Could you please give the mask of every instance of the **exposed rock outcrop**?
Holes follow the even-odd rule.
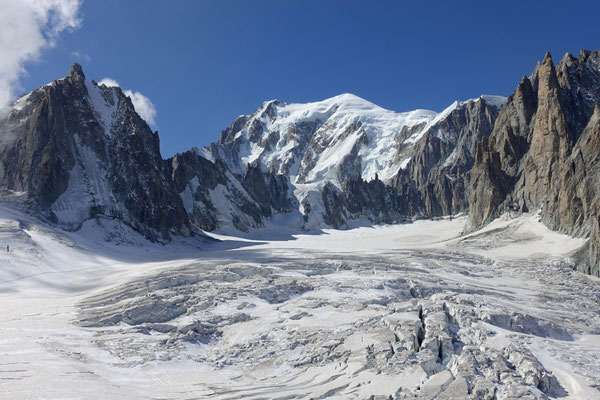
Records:
[[[493,131],[488,140],[481,142],[471,176],[469,226],[471,230],[481,227],[506,211],[541,211],[541,220],[552,229],[571,234],[593,237],[580,255],[580,270],[600,276],[598,265],[598,212],[596,192],[598,169],[598,108],[597,103],[600,99],[600,52],[591,52],[583,50],[577,59],[567,53],[555,68],[549,53],[535,70],[531,77],[523,79],[500,112]]]
[[[430,216],[450,215],[468,210],[468,192],[470,177],[470,172],[473,165],[478,142],[489,135],[492,131],[498,112],[501,100],[496,99],[496,104],[482,97],[474,101],[468,101],[462,104],[455,103],[438,122],[432,125],[416,145],[411,159],[406,169],[401,170],[398,175],[398,182],[413,183],[422,199],[423,214]]]
[[[415,218],[433,217],[469,211],[468,231],[478,229],[505,212],[540,212],[541,220],[553,230],[592,238],[578,254],[580,270],[600,276],[600,211],[597,200],[600,171],[600,52],[584,51],[576,58],[567,53],[556,67],[548,53],[529,78],[525,75],[509,99],[492,96],[454,103],[440,114],[422,109],[400,114],[386,110],[348,93],[316,103],[290,104],[275,100],[263,103],[252,115],[238,117],[222,134],[218,142],[161,160],[158,137],[136,113],[131,100],[117,87],[108,87],[87,81],[80,65],[74,64],[67,77],[44,86],[18,99],[0,115],[0,187],[27,194],[31,210],[43,219],[69,230],[79,229],[85,221],[100,216],[118,219],[153,240],[168,240],[171,234],[189,235],[193,226],[205,230],[231,228],[243,231],[262,226],[277,213],[297,213],[300,228],[310,229],[324,225],[342,229],[352,220],[362,219],[374,223],[396,223]]]
[[[198,154],[197,150],[190,150],[166,160],[167,169],[183,202],[192,223],[200,229],[210,231],[220,228],[232,227],[241,231],[263,226],[266,219],[279,212],[285,212],[291,210],[291,203],[288,197],[287,181],[280,175],[264,173],[255,165],[248,165],[246,172],[243,176],[236,176],[228,171],[222,160],[210,161]]]
[[[45,220],[67,229],[78,229],[84,221],[99,216],[116,218],[153,240],[168,240],[171,234],[186,235],[191,233],[188,218],[182,203],[165,171],[160,153],[158,132],[154,133],[135,111],[131,100],[117,87],[108,87],[87,81],[80,65],[74,64],[67,77],[44,86],[18,99],[0,119],[0,185],[6,189],[27,193],[32,211]]]

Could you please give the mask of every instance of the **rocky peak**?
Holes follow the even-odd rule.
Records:
[[[271,120],[275,120],[277,116],[277,106],[283,105],[283,103],[278,100],[275,99],[268,102],[267,103],[262,114],[261,115],[262,119],[267,117]]]
[[[582,49],[581,48],[580,52],[578,59],[582,62],[586,62],[592,52],[590,50]]]
[[[530,80],[525,74],[521,81],[518,85],[514,95],[510,99],[517,103],[522,110],[523,111],[521,116],[523,117],[526,124],[529,124],[537,106],[537,93],[535,93]]]
[[[160,153],[158,138],[136,112],[130,102],[118,88],[110,88],[87,82],[80,64],[73,64],[66,78],[41,87],[26,97],[26,107],[17,105],[18,117],[15,121],[0,118],[0,134],[8,139],[0,149],[0,188],[27,193],[32,213],[67,230],[78,230],[85,222],[99,218],[110,218],[130,226],[152,240],[168,240],[172,233],[185,235],[190,233],[189,220],[180,197],[176,193],[173,182],[166,173]]]
[[[539,78],[538,85],[538,96],[543,97],[549,97],[553,95],[557,96],[556,92],[558,92],[559,85],[554,64],[552,60],[551,54],[547,52],[543,60],[538,74]]]
[[[478,228],[507,211],[541,211],[542,221],[551,228],[570,234],[592,236],[583,264],[588,265],[582,271],[599,275],[600,270],[597,266],[600,256],[600,232],[596,226],[600,209],[597,205],[600,194],[600,160],[597,156],[600,148],[600,53],[583,50],[577,58],[567,54],[561,60],[558,66],[554,66],[551,55],[547,53],[530,78],[523,77],[516,90],[500,113],[489,141],[483,141],[478,150],[471,176],[469,224],[470,229]]]
[[[568,137],[568,130],[564,110],[562,94],[554,65],[550,53],[546,53],[538,74],[538,89],[537,93],[538,105],[534,126],[531,139],[530,160],[532,167],[532,173],[539,177],[539,173],[543,170],[546,178],[551,179],[552,173],[549,169],[558,158],[563,159],[567,154],[569,146]]]
[[[82,69],[81,65],[77,63],[74,63],[70,68],[67,78],[70,83],[74,85],[79,85],[84,86],[85,82],[85,76]]]

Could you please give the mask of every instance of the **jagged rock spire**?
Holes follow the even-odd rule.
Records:
[[[72,84],[84,84],[85,80],[85,76],[82,69],[81,65],[77,63],[74,63],[70,68],[67,78]]]
[[[545,54],[544,58],[542,62],[542,65],[544,65],[548,63],[552,63],[552,57],[550,52],[548,50]]]

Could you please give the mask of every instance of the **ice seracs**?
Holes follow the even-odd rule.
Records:
[[[534,215],[498,220],[484,230],[460,237],[466,217],[392,226],[381,226],[292,236],[294,240],[244,240],[217,236],[230,242],[201,243],[201,251],[183,243],[106,243],[100,227],[92,228],[89,220],[79,232],[66,234],[27,215],[0,205],[0,240],[10,243],[11,253],[0,252],[0,294],[4,315],[0,338],[3,368],[0,392],[9,400],[47,395],[51,391],[92,398],[232,398],[271,398],[494,399],[596,399],[600,374],[600,290],[597,282],[572,271],[568,254],[584,242],[546,229]]]

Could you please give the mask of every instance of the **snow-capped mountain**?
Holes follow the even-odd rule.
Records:
[[[0,185],[13,192],[25,192],[30,200],[31,210],[43,219],[70,230],[78,229],[84,221],[94,218],[116,218],[154,240],[167,240],[171,233],[186,235],[190,233],[190,224],[181,200],[167,174],[160,154],[158,133],[153,133],[135,111],[130,99],[117,87],[109,87],[86,81],[80,65],[74,64],[66,78],[54,81],[18,99],[0,118]]]
[[[253,114],[238,117],[222,134],[218,142],[191,152],[222,166],[221,185],[209,184],[209,191],[202,181],[202,173],[191,174],[187,183],[179,183],[178,187],[188,211],[199,217],[212,212],[217,227],[229,222],[239,230],[262,225],[264,218],[279,212],[297,212],[303,217],[297,220],[303,229],[308,229],[325,224],[337,227],[345,226],[349,220],[365,218],[373,222],[396,222],[418,215],[441,215],[449,210],[460,211],[466,207],[466,200],[452,206],[452,200],[443,200],[444,206],[436,206],[439,201],[435,196],[447,197],[447,193],[429,194],[441,176],[456,183],[444,185],[458,198],[465,199],[463,176],[471,167],[476,140],[490,133],[497,111],[506,99],[498,96],[483,96],[477,99],[454,103],[441,113],[423,110],[398,113],[385,109],[351,94],[343,94],[323,101],[304,104],[290,104],[275,100],[263,103]],[[193,159],[189,152],[182,156]],[[256,194],[268,191],[268,195]],[[268,187],[258,189],[256,185]]]
[[[290,104],[274,100],[263,103],[252,115],[238,117],[221,135],[219,141],[205,148],[196,148],[165,161],[160,157],[158,137],[136,113],[130,99],[118,88],[86,81],[80,66],[75,64],[66,78],[50,83],[18,99],[0,119],[3,145],[0,151],[1,186],[14,192],[26,192],[33,212],[65,229],[76,230],[86,221],[103,217],[116,218],[154,240],[168,239],[170,233],[189,234],[192,225],[204,230],[231,229],[242,231],[263,226],[273,215],[286,213],[286,223],[303,230],[323,226],[344,227],[353,219],[379,223],[393,223],[419,216],[441,215],[464,210],[467,206],[465,189],[476,141],[489,134],[504,98],[492,96],[454,103],[441,113],[424,110],[397,113],[383,108],[351,94],[343,94],[323,101],[304,104]]]
[[[389,179],[396,174],[402,164],[410,156],[402,154],[403,143],[408,139],[415,140],[421,128],[436,117],[435,111],[417,110],[405,113],[396,113],[377,106],[352,94],[343,94],[320,102],[301,104],[289,104],[275,100],[263,103],[252,115],[239,117],[221,136],[220,141],[201,151],[209,158],[223,160],[233,173],[244,173],[247,164],[257,163],[264,169],[293,177],[294,183],[305,184],[316,183],[326,179],[340,183],[349,174],[356,173],[366,180],[372,180],[377,173],[382,180]],[[360,170],[350,172],[344,165],[344,157],[354,152],[361,160]]]

